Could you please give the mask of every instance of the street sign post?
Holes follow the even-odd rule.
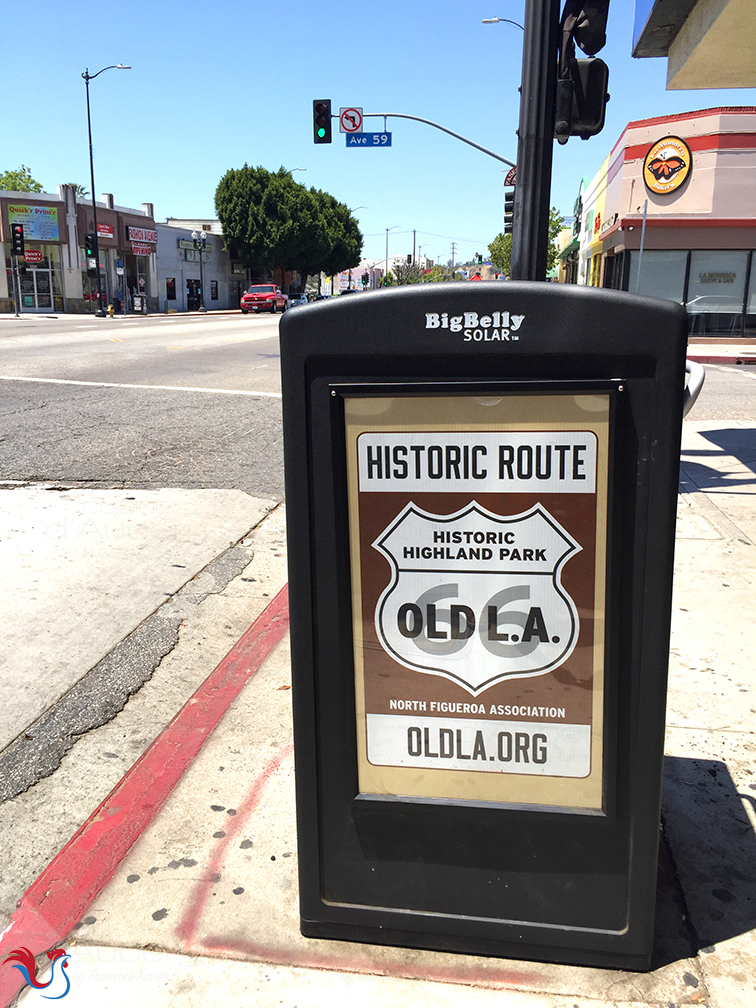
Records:
[[[404,288],[324,303],[282,318],[281,337],[302,931],[309,936],[610,967],[648,969],[652,950],[677,478],[685,367],[686,315],[681,305],[592,288],[522,282]]]
[[[379,147],[388,147],[392,146],[392,134],[387,132],[375,133],[369,133],[362,132],[358,133],[348,133],[346,136],[346,147],[368,147],[372,148]]]

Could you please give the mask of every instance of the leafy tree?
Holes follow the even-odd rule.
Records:
[[[494,267],[502,273],[509,276],[511,271],[512,234],[499,233],[488,246],[491,262]]]
[[[396,280],[392,271],[388,270],[384,275],[381,280],[381,286],[392,286],[396,285]]]
[[[0,174],[0,189],[5,190],[25,192],[43,192],[43,186],[34,179],[31,175],[30,169],[26,165],[22,165],[17,169],[8,171]]]
[[[501,272],[509,276],[511,271],[512,234],[499,233],[488,247],[492,264]],[[548,238],[546,270],[550,270],[554,265],[558,251],[554,241],[563,225],[564,217],[552,206],[549,215]]]
[[[227,170],[216,189],[215,204],[227,246],[244,265],[251,268],[276,266],[283,270],[299,269],[305,284],[308,275],[320,272],[331,274],[359,265],[363,237],[347,207],[329,194],[296,183],[284,167],[273,173],[262,167],[252,168],[245,164],[243,168]]]
[[[396,263],[393,268],[393,272],[397,285],[404,285],[415,284],[421,282],[423,274],[422,269],[416,262],[405,263]]]
[[[441,264],[434,264],[429,271],[423,274],[422,278],[422,282],[440,282],[445,279],[444,268]]]

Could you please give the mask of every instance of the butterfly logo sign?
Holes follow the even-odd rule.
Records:
[[[682,138],[669,136],[654,143],[647,153],[644,160],[643,171],[645,185],[652,193],[665,194],[679,190],[689,176],[692,165],[692,154],[686,142]]]

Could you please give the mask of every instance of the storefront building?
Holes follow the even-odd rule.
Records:
[[[60,185],[56,194],[0,191],[0,230],[5,268],[0,274],[0,312],[16,311],[31,313],[96,312],[96,280],[88,275],[84,236],[95,232],[91,200],[77,197],[71,185]],[[105,193],[97,204],[97,228],[103,308],[112,303],[117,311],[157,311],[156,233],[152,204],[143,204],[141,210],[114,206],[113,196]],[[24,256],[15,263],[11,256],[11,229],[13,224],[24,225]]]
[[[197,311],[203,302],[206,310],[238,309],[241,295],[245,287],[245,270],[239,263],[231,260],[225,249],[219,226],[217,231],[211,229],[209,222],[199,223],[195,227],[170,219],[165,223],[156,224],[158,239],[157,250],[159,311]],[[195,245],[193,234],[203,234],[205,238],[204,251],[200,252]]]
[[[582,189],[576,282],[662,297],[687,305],[692,335],[756,337],[756,195],[756,107],[713,108],[629,123],[596,176]]]

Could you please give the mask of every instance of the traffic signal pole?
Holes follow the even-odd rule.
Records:
[[[560,0],[526,0],[517,169],[514,203],[514,222],[511,268],[511,280],[544,280],[546,275],[554,121],[560,15]]]

